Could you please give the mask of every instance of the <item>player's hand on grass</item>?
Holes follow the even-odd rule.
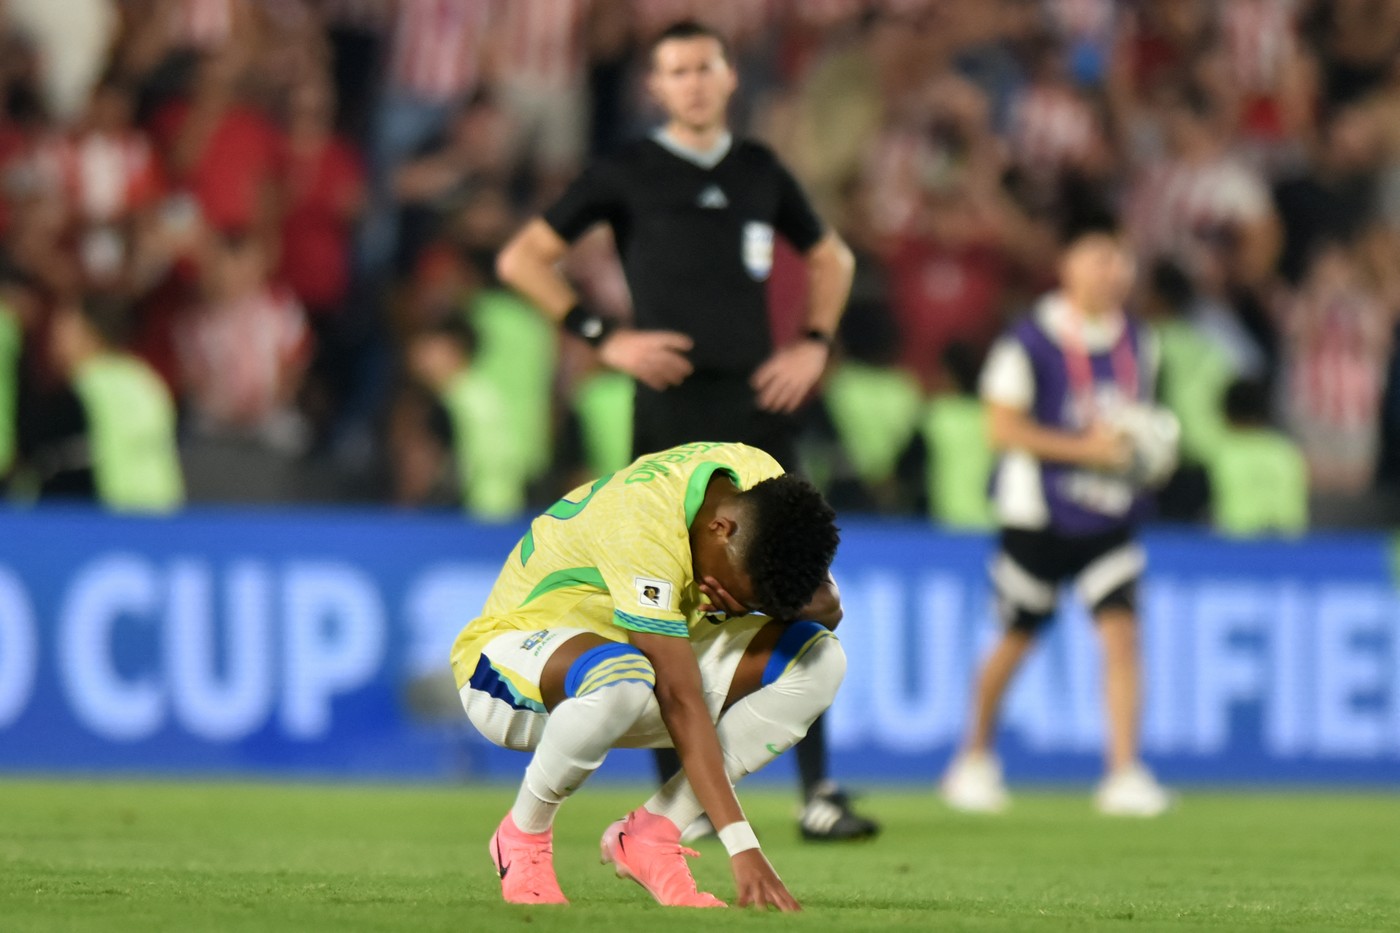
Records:
[[[599,347],[599,357],[605,365],[634,377],[650,388],[660,391],[683,382],[693,372],[693,367],[686,355],[693,345],[691,338],[679,332],[667,331],[620,329],[608,336]]]
[[[736,882],[737,900],[738,906],[764,909],[775,907],[782,912],[795,912],[803,909],[787,889],[760,849],[752,848],[734,855],[731,859],[731,866]]]
[[[1122,432],[1102,422],[1095,422],[1081,438],[1081,460],[1085,465],[1104,470],[1117,472],[1126,470],[1131,465],[1132,453],[1130,442]]]
[[[751,384],[758,394],[757,401],[760,408],[769,412],[789,413],[797,409],[806,398],[821,377],[828,361],[830,350],[825,343],[815,340],[801,340],[774,353],[753,375]]]

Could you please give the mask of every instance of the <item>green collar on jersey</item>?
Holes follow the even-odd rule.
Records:
[[[716,462],[705,462],[698,466],[688,481],[684,502],[686,527],[690,528],[704,500],[708,485],[715,472],[725,471],[738,489],[743,489],[738,473],[729,466]]]

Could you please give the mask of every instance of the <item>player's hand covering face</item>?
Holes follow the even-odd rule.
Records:
[[[763,611],[752,594],[752,582],[741,574],[741,579],[735,584],[727,585],[714,576],[705,576],[699,582],[699,590],[713,608],[731,616]],[[737,590],[742,596],[736,595],[733,590]]]

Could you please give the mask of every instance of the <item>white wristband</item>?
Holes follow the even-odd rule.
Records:
[[[750,824],[746,821],[739,821],[728,825],[717,831],[718,837],[731,857],[748,850],[760,848],[759,842]]]

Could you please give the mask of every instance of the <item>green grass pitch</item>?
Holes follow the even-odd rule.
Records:
[[[639,801],[643,790],[591,785],[564,807],[556,833],[556,866],[573,907],[528,909],[503,906],[484,844],[514,794],[505,787],[394,787],[0,780],[0,931],[248,930],[343,931],[564,931],[815,930],[1400,930],[1400,795],[1186,793],[1181,808],[1156,822],[1120,822],[1093,815],[1086,794],[1023,794],[1005,818],[973,818],[948,813],[926,792],[873,793],[865,804],[886,823],[886,834],[870,844],[816,845],[796,841],[791,797],[774,786],[742,795],[771,859],[807,910],[799,916],[660,909],[634,884],[616,879],[597,860],[597,838],[603,826]],[[727,899],[733,891],[719,844],[707,841],[694,867],[702,885]]]

